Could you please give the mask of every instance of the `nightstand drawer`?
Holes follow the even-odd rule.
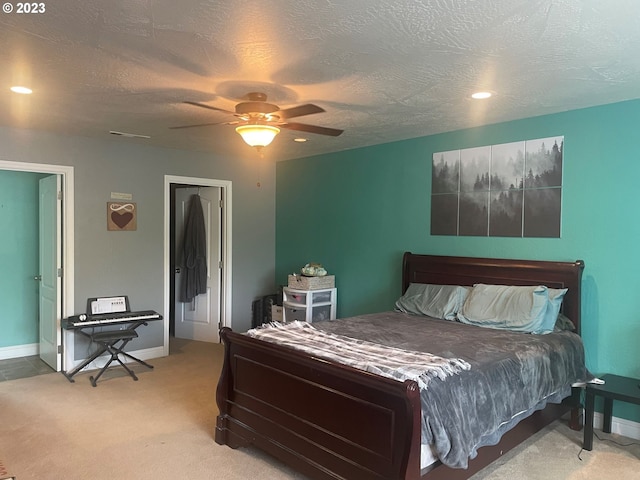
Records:
[[[317,290],[302,290],[292,289],[288,287],[283,287],[283,301],[300,305],[310,305],[329,304],[335,302],[336,288]]]
[[[283,319],[285,322],[302,321],[306,321],[306,307],[296,306],[298,305],[292,305],[285,302],[283,305]]]
[[[334,312],[335,308],[332,304],[320,305],[316,305],[308,307],[284,302],[283,307],[284,322],[301,321],[306,321],[311,323],[315,321],[329,320],[335,318],[335,314]]]
[[[307,303],[307,297],[308,291],[301,291],[291,290],[287,288],[283,288],[283,301],[304,305],[308,304]]]

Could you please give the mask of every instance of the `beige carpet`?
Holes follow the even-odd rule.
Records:
[[[0,383],[0,467],[18,480],[39,479],[91,480],[262,479],[301,479],[305,478],[254,449],[233,450],[215,443],[213,437],[216,413],[215,388],[221,365],[222,349],[220,345],[173,341],[170,356],[150,361],[156,368],[133,367],[140,379],[136,383],[119,368],[111,368],[100,380],[96,389],[89,384],[88,373],[78,374],[73,385],[58,373]],[[572,431],[558,422],[477,475],[473,479],[543,479],[599,480],[640,478],[640,447],[619,447],[613,444],[594,440],[594,452],[582,452],[580,461],[581,434]]]
[[[620,446],[613,442],[627,444],[635,441],[618,436],[596,432],[601,441],[594,437],[594,448],[591,452],[582,450],[582,432],[574,432],[563,422],[557,421],[471,478],[475,480],[600,480],[625,480],[640,479],[640,443],[629,446]]]

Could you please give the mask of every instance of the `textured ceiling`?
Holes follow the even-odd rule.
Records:
[[[44,3],[45,13],[19,14],[15,12],[0,14],[0,125],[29,128],[83,136],[110,138],[115,142],[146,144],[218,153],[230,157],[256,155],[227,124],[175,130],[171,126],[233,121],[230,115],[181,103],[187,99],[230,110],[250,91],[262,91],[282,109],[309,102],[323,107],[327,112],[296,118],[300,122],[346,130],[339,138],[283,131],[265,151],[265,157],[282,160],[411,138],[469,127],[626,100],[640,98],[640,8],[636,0],[230,0],[53,0]],[[21,97],[8,90],[14,84],[27,84],[35,93]],[[496,92],[490,100],[476,101],[468,97],[476,89]],[[150,140],[110,136],[109,130],[148,135]],[[309,139],[304,145],[292,141],[299,135]]]

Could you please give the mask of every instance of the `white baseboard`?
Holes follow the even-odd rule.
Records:
[[[162,346],[158,347],[155,347],[141,350],[126,352],[133,356],[145,361],[155,358],[164,357],[164,350]],[[104,355],[99,357],[85,367],[83,371],[93,370],[102,368],[111,357],[108,355]],[[84,360],[74,360],[74,364],[69,367],[65,370],[70,371],[77,366],[81,364]],[[124,356],[120,356],[120,359],[125,363],[136,363]],[[117,366],[119,365],[116,361],[112,366]]]
[[[13,346],[5,347],[0,347],[0,360],[22,357],[28,356],[39,355],[39,344],[35,343],[33,344],[29,344]]]
[[[640,440],[640,423],[616,417],[612,417],[611,432],[617,434],[633,439]],[[594,428],[600,430],[602,429],[603,421],[603,415],[598,412],[594,412]]]

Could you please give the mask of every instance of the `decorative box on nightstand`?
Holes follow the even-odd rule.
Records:
[[[316,321],[334,319],[336,318],[336,306],[337,288],[332,288],[309,290],[294,289],[287,287],[283,287],[283,318],[285,322],[297,321],[306,321],[310,323]]]

